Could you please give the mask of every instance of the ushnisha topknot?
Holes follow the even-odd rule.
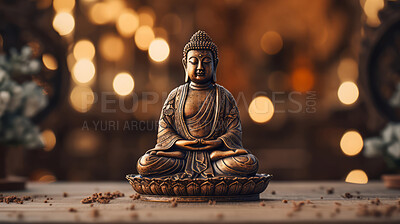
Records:
[[[212,41],[211,37],[204,31],[200,30],[193,34],[189,41],[185,46],[183,52],[183,60],[186,67],[187,53],[191,50],[209,50],[213,53],[213,58],[214,66],[216,66],[218,62],[218,50],[216,44]]]

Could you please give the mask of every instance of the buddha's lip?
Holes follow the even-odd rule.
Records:
[[[200,72],[196,73],[196,76],[204,76],[206,74],[203,72]]]

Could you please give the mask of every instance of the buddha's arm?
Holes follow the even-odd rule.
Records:
[[[157,150],[166,150],[170,148],[178,141],[183,140],[182,136],[181,136],[177,133],[174,120],[175,106],[175,100],[177,89],[177,88],[172,91],[171,92],[168,97],[164,104],[161,114],[159,122],[158,132],[157,139],[157,144],[155,148]]]
[[[227,148],[231,150],[236,151],[239,149],[243,149],[242,142],[242,132],[240,118],[238,109],[235,101],[232,95],[228,92],[226,92],[225,110],[224,115],[225,113],[224,120],[224,125],[225,133],[219,137],[223,142],[226,147]]]

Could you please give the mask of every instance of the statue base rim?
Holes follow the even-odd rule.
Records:
[[[227,176],[191,179],[190,178],[178,179],[170,177],[145,177],[131,174],[126,176],[133,189],[142,196],[144,201],[172,201],[175,197],[177,201],[194,202],[206,202],[210,200],[223,201],[250,201],[259,200],[259,194],[263,192],[267,187],[273,175],[259,174],[249,177],[243,177]]]
[[[144,201],[155,202],[165,202],[169,203],[173,201],[180,202],[200,203],[212,201],[215,202],[234,202],[255,201],[259,201],[260,199],[259,194],[251,194],[249,195],[241,195],[219,196],[179,196],[157,195],[141,195],[140,200]]]

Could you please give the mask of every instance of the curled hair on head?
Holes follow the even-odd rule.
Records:
[[[218,63],[218,49],[216,45],[212,40],[211,37],[204,31],[200,30],[193,34],[189,41],[185,46],[183,52],[183,61],[185,68],[187,65],[187,53],[191,50],[208,50],[212,52],[213,58],[213,62],[215,69]],[[213,80],[215,83],[216,79],[215,74],[214,75]],[[185,80],[186,82],[189,80]],[[188,79],[188,77],[185,78]]]

